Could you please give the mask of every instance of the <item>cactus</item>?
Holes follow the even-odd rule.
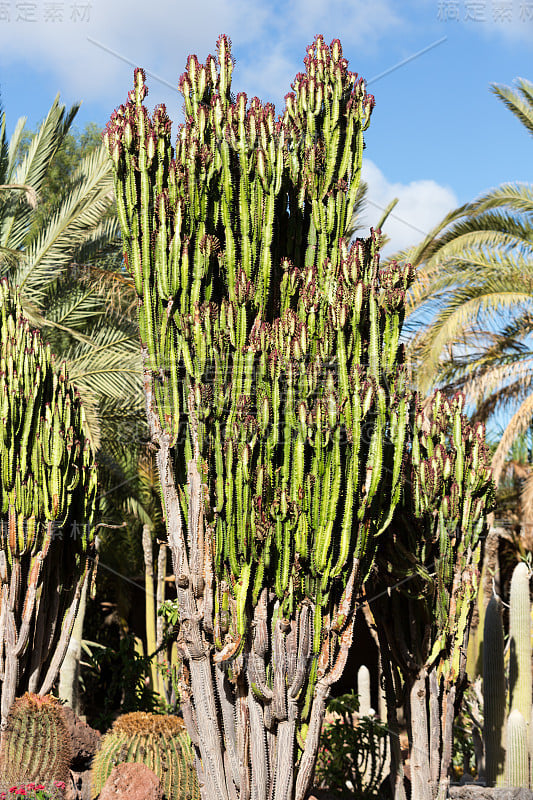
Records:
[[[511,579],[509,613],[509,665],[508,704],[506,702],[506,686],[504,666],[504,640],[499,599],[493,596],[486,610],[484,637],[485,642],[483,659],[484,682],[484,721],[485,769],[487,784],[499,786],[507,785],[528,788],[530,784],[531,758],[531,737],[530,728],[532,716],[531,639],[530,568],[523,561],[516,566]],[[505,754],[502,743],[507,726],[507,748]],[[510,715],[505,717],[506,704]]]
[[[368,667],[362,665],[359,669],[357,675],[357,687],[359,699],[359,708],[358,713],[359,717],[366,717],[370,715],[371,711],[371,690],[370,673]]]
[[[113,724],[112,728],[102,739],[100,747],[94,758],[92,768],[92,796],[97,798],[115,765],[126,762],[144,763],[160,778],[165,796],[169,800],[195,800],[200,797],[191,743],[182,720],[173,716],[164,716],[142,712],[133,712],[119,717]]]
[[[183,714],[205,774],[204,798],[248,797],[302,800],[311,785],[326,697],[344,668],[353,630],[355,600],[373,569],[377,549],[399,507],[410,446],[409,420],[413,406],[399,340],[412,269],[392,263],[379,270],[379,234],[350,244],[344,235],[352,214],[361,171],[363,138],[374,102],[360,78],[349,70],[338,39],[329,46],[317,35],[277,119],[272,105],[230,93],[233,64],[228,37],[218,38],[218,60],[209,55],[204,65],[192,54],[180,81],[187,117],[172,148],[167,110],[158,105],[151,118],[142,103],[147,91],[144,71],[135,69],[133,90],[109,121],[104,137],[114,167],[116,195],[126,261],[137,288],[148,420],[156,452],[180,613],[180,649],[184,664],[180,686]],[[307,724],[304,750],[296,764],[297,732]],[[421,491],[428,530],[433,501]],[[476,530],[483,506],[475,500]]]
[[[377,569],[370,590],[380,598],[372,603],[372,609],[380,640],[382,661],[387,671],[389,724],[394,730],[397,726],[394,704],[394,684],[403,679],[409,702],[409,739],[414,798],[445,797],[448,787],[455,705],[466,680],[466,653],[470,621],[479,579],[478,567],[487,514],[493,504],[494,488],[489,468],[490,456],[484,441],[484,428],[480,423],[470,427],[463,414],[464,396],[459,394],[449,400],[438,391],[424,409],[419,399],[413,404],[411,422],[413,431],[409,477],[392,523],[394,535],[384,541],[378,552]],[[391,740],[394,770],[402,771],[398,751]]]
[[[88,579],[92,567],[93,535],[91,528],[96,489],[96,472],[93,453],[86,435],[84,414],[78,395],[69,384],[64,367],[56,366],[48,348],[23,317],[19,301],[11,297],[6,280],[0,282],[0,409],[2,424],[0,439],[0,578],[2,585],[1,600],[0,673],[2,677],[1,717],[3,726],[15,696],[27,690],[45,695],[51,690],[66,651],[84,581]]]
[[[68,782],[71,755],[70,735],[59,701],[51,695],[40,696],[27,693],[22,697],[17,699],[12,705],[7,722],[7,726],[2,735],[2,742],[0,750],[0,782],[4,787],[23,784],[31,781],[41,783],[56,781]]]
[[[485,614],[484,628],[483,671],[484,720],[483,737],[485,748],[485,779],[488,786],[503,785],[504,767],[504,749],[503,745],[506,704],[506,688],[504,662],[504,635],[500,601],[494,596],[489,602]]]
[[[531,644],[531,611],[529,582],[530,578],[530,572],[527,563],[521,562],[514,568],[510,588],[509,627],[510,655],[509,668],[509,709],[511,713],[515,709],[521,712],[528,731],[532,705]]]
[[[528,739],[527,724],[521,712],[515,708],[509,715],[507,723],[506,784],[511,788],[527,788],[529,784],[529,772]]]

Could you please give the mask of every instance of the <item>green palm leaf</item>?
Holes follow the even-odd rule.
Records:
[[[501,472],[506,454],[515,439],[531,422],[533,410],[533,359],[531,344],[533,323],[533,185],[526,183],[506,183],[488,191],[472,202],[452,211],[417,245],[395,256],[409,261],[419,268],[418,276],[408,299],[409,361],[413,375],[424,390],[439,386],[447,391],[464,390],[475,416],[487,419],[504,409],[513,414],[496,451],[494,465],[498,476]],[[518,90],[494,85],[492,90],[523,124],[529,133],[533,133],[533,84],[523,79],[518,79]]]

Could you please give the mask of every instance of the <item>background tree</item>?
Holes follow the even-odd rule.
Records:
[[[26,131],[20,119],[9,144],[5,135],[5,113],[0,132],[0,181],[5,184],[31,187],[30,203],[26,200],[28,193],[5,188],[0,194],[0,269],[13,286],[19,286],[24,310],[60,359],[66,360],[71,378],[82,394],[93,445],[99,449],[100,481],[110,500],[114,499],[112,477],[121,469],[112,465],[120,443],[138,447],[133,440],[143,409],[137,323],[131,279],[124,271],[111,174],[97,125],[89,124],[80,135],[72,126],[78,106],[66,112],[56,99],[47,116],[34,131]],[[62,672],[61,691],[63,698],[75,704],[81,652],[81,642],[87,586],[84,588],[72,640]],[[102,562],[112,561],[115,550],[119,553],[118,562],[130,577],[143,573],[134,563],[127,572],[133,532],[129,531],[129,542],[117,530],[100,527],[101,549]],[[98,522],[115,526],[123,522],[108,501]],[[102,587],[113,592],[104,599],[121,600],[124,582],[117,582],[116,578]]]
[[[418,267],[417,278],[408,296],[409,324],[418,328],[410,346],[412,355],[414,380],[424,392],[437,385],[452,393],[458,389],[464,390],[473,410],[474,418],[486,421],[514,408],[514,413],[502,435],[493,460],[494,477],[497,484],[507,455],[515,437],[530,426],[533,413],[531,334],[533,330],[533,188],[529,183],[502,185],[450,213],[420,244],[398,255]],[[524,79],[517,79],[518,90],[493,84],[492,90],[522,123],[529,133],[533,135],[533,84]]]

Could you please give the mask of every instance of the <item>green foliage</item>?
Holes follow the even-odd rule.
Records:
[[[27,693],[14,702],[8,717],[6,730],[2,732],[2,743],[0,751],[0,782],[2,786],[32,782],[45,783],[55,781],[66,782],[69,778],[69,766],[71,758],[70,734],[59,701],[50,695],[45,697]]]
[[[173,716],[161,716],[140,712],[123,715],[114,722],[112,728],[103,738],[99,749],[93,761],[92,772],[92,796],[97,797],[115,765],[127,762],[143,763],[155,772],[161,780],[165,796],[169,800],[199,800],[200,796],[198,781],[194,767],[192,746],[182,720]]]
[[[363,800],[380,797],[380,786],[385,777],[383,773],[388,749],[388,728],[378,720],[372,717],[354,718],[359,706],[358,696],[352,693],[329,699],[328,704],[328,713],[339,716],[335,721],[326,723],[322,734],[315,781],[316,785],[326,789],[338,796]]]
[[[168,625],[175,626],[177,625],[179,618],[179,606],[175,600],[167,600],[160,606],[157,613],[164,618]]]
[[[150,658],[139,653],[135,647],[135,637],[130,633],[121,636],[118,646],[99,646],[95,643],[88,642],[85,647],[86,657],[83,676],[86,695],[100,698],[98,714],[91,720],[91,724],[99,730],[106,730],[116,715],[117,711],[123,714],[133,712],[156,712],[159,708],[159,700],[156,694],[148,687],[147,682],[150,672]]]
[[[61,800],[64,796],[65,782],[54,782],[54,784],[29,782],[28,784],[16,784],[8,788],[7,791],[0,791],[0,800]]]
[[[35,133],[24,135],[24,119],[20,119],[9,143],[6,138],[5,115],[0,112],[0,183],[4,187],[0,193],[0,273],[8,278],[11,286],[19,286],[22,308],[34,327],[39,327],[54,352],[67,360],[70,375],[82,394],[93,443],[97,445],[116,419],[140,408],[140,371],[137,345],[137,327],[127,313],[133,297],[122,267],[118,223],[113,212],[112,180],[105,153],[101,145],[95,147],[96,132],[93,125],[81,137],[72,135],[70,129],[78,107],[66,111],[57,98]],[[14,187],[27,187],[28,197]]]
[[[418,277],[408,297],[408,324],[413,335],[410,345],[413,373],[424,391],[437,384],[448,391],[464,390],[478,419],[500,421],[503,411],[510,415],[493,463],[495,481],[498,485],[506,456],[516,437],[530,426],[533,408],[531,388],[532,370],[530,339],[533,328],[531,310],[531,288],[533,191],[530,182],[503,184],[451,212],[416,246],[395,256],[408,259],[418,268]],[[517,88],[493,85],[492,89],[530,133],[533,119],[533,83],[524,79],[517,79]]]
[[[400,641],[400,653],[406,644],[414,663],[435,666],[439,677],[452,685],[464,671],[462,655],[477,587],[481,540],[486,530],[486,515],[493,505],[494,489],[489,465],[490,457],[484,441],[484,426],[480,423],[470,427],[463,415],[464,396],[458,394],[449,401],[442,392],[437,392],[423,409],[420,403],[413,409],[411,461],[403,490],[402,501],[397,510],[392,533],[379,550],[378,559],[381,568],[373,585],[375,592],[391,587],[390,598],[384,596],[378,603],[381,609],[379,622],[396,652],[394,638]],[[404,675],[411,671],[404,653],[397,662]],[[391,627],[390,620],[410,619],[409,628]]]
[[[66,191],[74,189],[80,181],[80,177],[78,173],[80,163],[87,157],[91,155],[101,147],[101,141],[102,131],[96,123],[88,122],[82,132],[71,126],[65,134],[53,158],[49,161],[44,178],[38,194],[38,203],[32,223],[30,238],[46,227],[47,221],[64,198]],[[21,164],[38,132],[38,129],[34,131],[25,130],[21,138],[20,145],[17,155],[17,163]],[[107,216],[114,213],[112,205],[107,212]],[[118,253],[115,246],[115,258]]]

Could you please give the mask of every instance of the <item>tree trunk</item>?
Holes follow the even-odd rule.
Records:
[[[255,608],[252,628],[243,639],[232,640],[227,637],[224,648],[213,656],[215,636],[222,635],[215,629],[214,608],[216,603],[211,531],[204,523],[201,479],[198,469],[197,443],[188,467],[188,518],[185,532],[173,467],[170,439],[159,427],[151,404],[150,376],[145,382],[148,416],[154,441],[158,447],[156,458],[160,477],[170,551],[172,555],[180,617],[178,643],[183,665],[180,688],[183,716],[199,762],[200,788],[204,800],[304,800],[312,785],[326,703],[331,684],[342,675],[352,637],[354,617],[352,595],[359,564],[355,559],[342,604],[348,621],[338,634],[325,636],[318,659],[312,655],[313,606],[304,603],[290,623],[277,618],[279,605],[274,592],[263,588]],[[298,730],[305,692],[312,670],[316,670],[316,681],[310,706],[309,723],[303,752],[297,764],[295,756]],[[237,614],[236,601],[230,597],[230,613]],[[267,664],[272,672],[271,688],[267,682]],[[222,581],[216,592],[224,591]]]
[[[88,587],[91,577],[88,573],[82,587],[78,611],[72,632],[66,655],[60,670],[59,685],[58,690],[60,699],[64,701],[78,716],[80,713],[79,686],[84,618],[86,609]]]

